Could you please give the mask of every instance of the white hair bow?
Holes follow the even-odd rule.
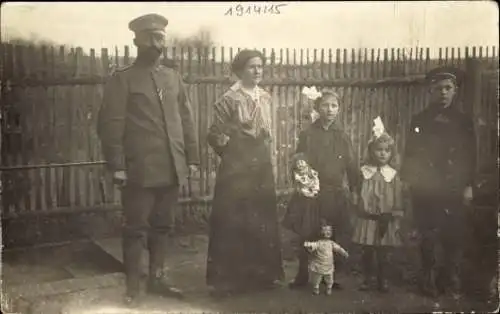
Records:
[[[302,94],[306,96],[308,98],[312,100],[314,100],[320,97],[321,95],[321,94],[314,86],[312,87],[304,87],[302,91]]]
[[[376,138],[380,137],[385,131],[385,127],[379,115],[378,117],[373,120],[374,124],[373,129],[373,133]]]

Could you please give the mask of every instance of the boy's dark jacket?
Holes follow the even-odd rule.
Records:
[[[406,142],[401,173],[401,178],[410,184],[412,191],[418,194],[428,195],[430,193],[443,193],[462,194],[466,185],[473,185],[476,165],[476,141],[472,118],[456,109],[453,105],[445,109],[431,106],[413,117]]]

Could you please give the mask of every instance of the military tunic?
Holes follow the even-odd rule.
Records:
[[[187,164],[199,164],[198,147],[191,107],[180,75],[174,70],[161,65],[153,66],[143,66],[137,63],[129,67],[116,71],[111,77],[104,88],[103,104],[99,113],[98,124],[98,132],[101,139],[103,153],[111,171],[126,170],[129,181],[140,186],[147,187],[174,185],[181,183],[188,174]]]

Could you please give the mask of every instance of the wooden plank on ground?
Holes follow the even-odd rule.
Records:
[[[123,264],[123,259],[122,238],[120,237],[117,238],[94,239],[93,242],[95,244],[106,253],[117,261]],[[144,275],[148,274],[149,255],[147,251],[148,250],[144,250],[142,257],[142,270]]]
[[[19,298],[30,299],[70,293],[85,290],[95,289],[109,287],[120,286],[124,284],[124,277],[123,273],[112,273],[109,274],[83,278],[73,278],[54,282],[38,283],[34,283],[16,286],[8,287],[6,292],[10,298],[15,299]]]

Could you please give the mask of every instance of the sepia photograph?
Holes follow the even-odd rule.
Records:
[[[500,296],[499,271],[499,7],[495,1],[401,1],[83,2],[4,2],[0,6],[0,194],[1,240],[0,277],[1,313],[23,314],[256,313],[493,313],[499,311]]]

